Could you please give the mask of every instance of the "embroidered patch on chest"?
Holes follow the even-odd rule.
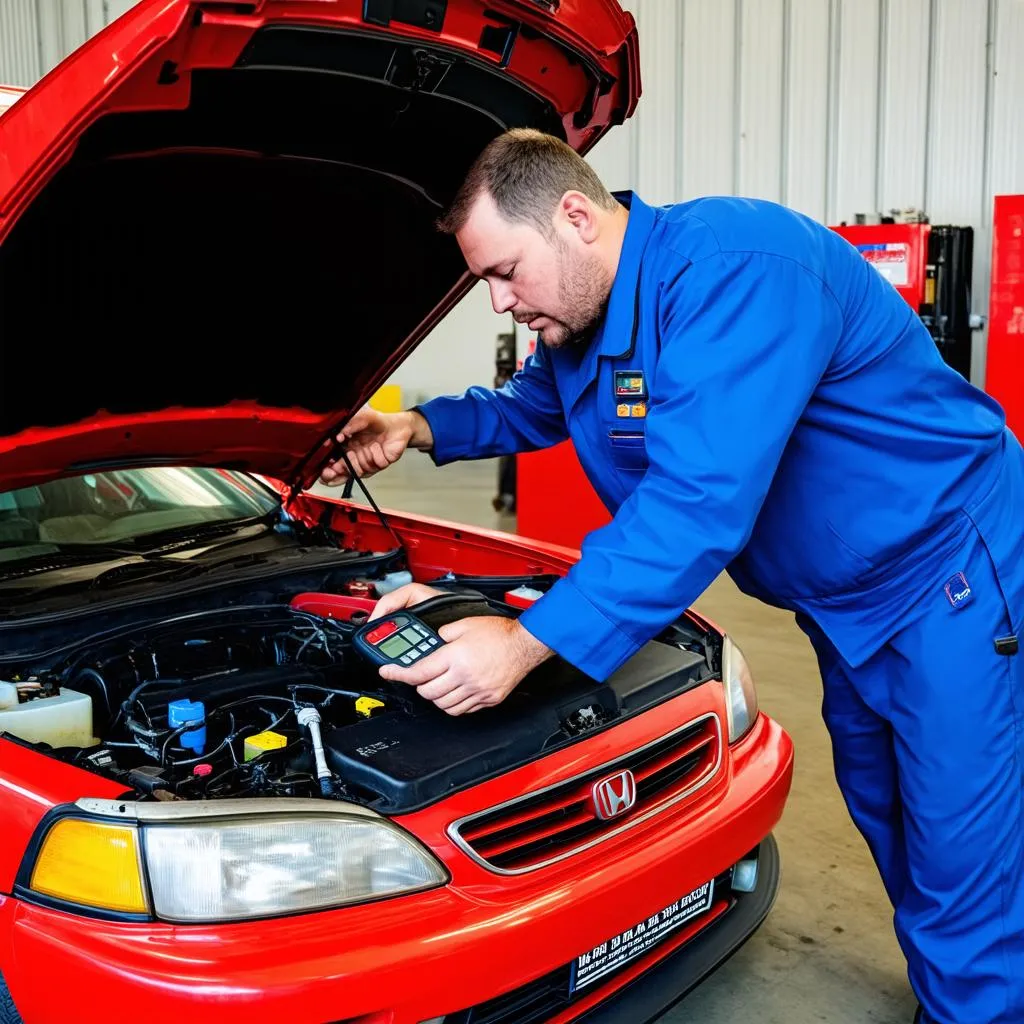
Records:
[[[973,592],[963,572],[959,572],[944,584],[944,591],[952,607],[957,610],[963,607],[973,599]]]
[[[616,414],[618,418],[645,418],[647,414],[647,407],[645,402],[641,402],[623,403],[619,403],[616,408]]]
[[[646,397],[646,392],[643,374],[640,370],[629,370],[625,371],[615,371],[614,380],[615,394],[617,398],[641,398]]]

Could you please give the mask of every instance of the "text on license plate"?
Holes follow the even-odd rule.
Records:
[[[712,905],[714,885],[713,880],[704,884],[645,920],[602,943],[591,951],[578,956],[571,969],[570,993],[596,982],[640,956],[661,942],[679,927],[708,910]]]

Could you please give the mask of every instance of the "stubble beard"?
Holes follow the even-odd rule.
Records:
[[[554,349],[580,346],[590,341],[606,312],[611,285],[609,277],[596,256],[578,256],[573,254],[561,239],[556,238],[555,243],[558,250],[559,298],[563,312],[562,318],[554,319],[554,326],[539,330],[539,339],[548,347]]]

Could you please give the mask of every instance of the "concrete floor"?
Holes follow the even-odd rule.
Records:
[[[694,605],[730,632],[745,652],[755,674],[761,707],[791,733],[797,751],[794,784],[787,810],[776,832],[782,855],[782,884],[774,909],[756,935],[720,970],[661,1019],[661,1024],[716,1023],[757,1020],[757,1024],[810,1024],[820,1022],[910,1024],[917,1005],[907,982],[904,959],[892,933],[891,910],[865,845],[851,823],[833,777],[829,738],[820,717],[821,687],[812,650],[789,616],[741,595],[729,579],[723,575]],[[496,467],[492,462],[457,464],[438,469],[421,453],[412,453],[395,466],[367,482],[380,506],[515,532],[515,517],[495,515],[490,503],[495,491]]]

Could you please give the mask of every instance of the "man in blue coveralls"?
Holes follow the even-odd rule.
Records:
[[[855,823],[866,837],[891,900],[923,1021],[945,1024],[1024,1022],[1024,662],[1015,639],[1024,619],[1024,454],[997,404],[943,363],[925,327],[894,289],[838,234],[782,206],[735,198],[707,198],[655,210],[630,193],[612,197],[585,162],[561,141],[529,130],[500,135],[478,159],[439,227],[455,235],[471,272],[488,282],[494,308],[537,330],[543,343],[510,382],[498,390],[477,388],[390,416],[362,409],[341,435],[361,476],[386,468],[409,446],[429,451],[437,464],[535,450],[571,437],[589,479],[614,517],[584,540],[580,561],[519,619],[473,618],[445,627],[446,648],[414,667],[381,669],[453,715],[500,703],[530,670],[554,653],[601,681],[694,602],[724,568],[745,592],[794,613],[818,655],[838,780]],[[381,600],[377,613],[416,603],[431,592],[417,583]],[[324,470],[324,483],[341,482],[344,465]]]

